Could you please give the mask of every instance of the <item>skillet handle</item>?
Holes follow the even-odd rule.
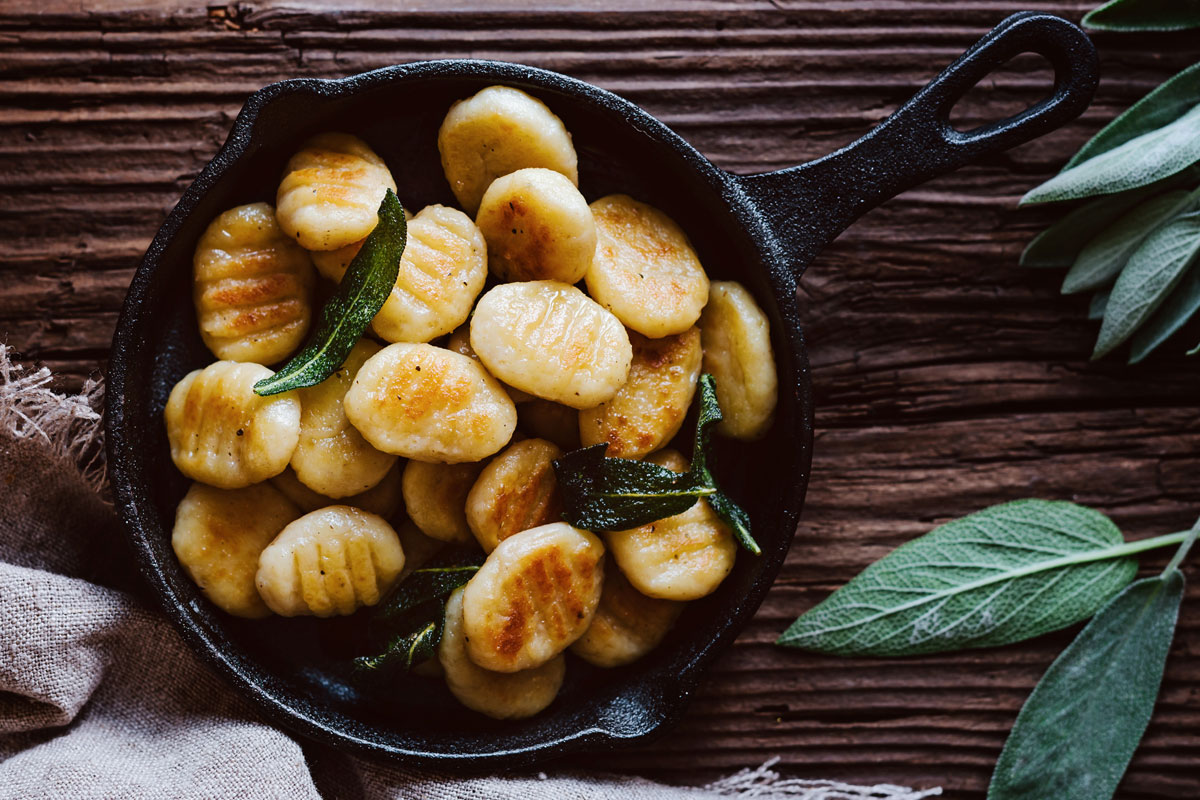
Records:
[[[1075,25],[1056,16],[1026,11],[1007,18],[880,125],[854,143],[816,161],[780,171],[735,178],[775,232],[797,282],[815,255],[862,214],[910,187],[989,154],[1000,152],[1049,132],[1079,115],[1089,105],[1098,81],[1096,50],[1088,37]],[[953,128],[948,120],[951,109],[974,85],[1018,53],[1035,52],[1050,60],[1056,74],[1053,95],[1015,116],[964,133]]]

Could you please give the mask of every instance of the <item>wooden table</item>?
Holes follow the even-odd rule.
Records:
[[[1098,38],[1105,74],[1096,102],[1080,121],[1041,140],[916,189],[864,217],[813,265],[802,287],[816,386],[818,428],[812,486],[788,565],[754,622],[707,678],[684,723],[646,748],[579,759],[568,766],[636,772],[668,781],[699,783],[777,755],[789,775],[947,787],[952,797],[980,797],[1018,707],[1072,632],[1002,649],[907,660],[837,660],[776,649],[771,642],[789,621],[888,550],[938,523],[993,503],[1028,496],[1076,500],[1109,511],[1132,538],[1184,529],[1200,512],[1200,362],[1180,357],[1181,344],[1135,368],[1087,359],[1098,325],[1085,321],[1086,298],[1058,295],[1059,274],[1018,269],[1019,250],[1055,213],[1016,209],[1016,201],[1121,109],[1200,56],[1200,37],[1193,34]],[[362,11],[332,0],[209,5],[183,2],[4,0],[0,16],[0,338],[60,373],[67,387],[103,367],[116,315],[139,255],[184,188],[217,150],[245,96],[266,83],[290,76],[337,76],[409,60],[448,57],[498,58],[555,69],[621,93],[665,121],[720,165],[741,172],[776,169],[821,155],[867,131],[1020,3],[997,0],[774,0],[754,3],[605,0],[576,4],[522,0],[451,10],[449,2],[358,3]],[[1193,556],[1189,593],[1153,724],[1119,794],[1125,797],[1200,797],[1200,574]],[[1000,117],[1043,96],[1048,75],[1031,57],[983,84],[960,108],[964,127]],[[1077,20],[1092,2],[1025,2]],[[1145,558],[1147,568],[1161,567],[1165,553]]]

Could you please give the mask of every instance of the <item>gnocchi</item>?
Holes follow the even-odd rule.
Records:
[[[639,458],[664,446],[679,430],[692,401],[700,374],[702,356],[700,331],[693,326],[683,333],[651,340],[636,333],[630,335],[633,351],[633,358],[628,380],[611,400],[579,413],[579,434],[584,447],[606,441],[609,445],[606,455],[610,457]]]
[[[171,455],[174,464],[187,477],[215,487],[227,489],[242,488],[277,475],[286,468],[299,441],[301,408],[294,391],[263,397],[254,393],[253,384],[275,373],[258,364],[218,361],[201,370],[190,372],[172,389],[164,412]]]
[[[471,346],[469,336],[469,325],[464,325],[455,330],[448,338],[446,342],[446,348],[450,350],[467,356],[478,361],[478,357]],[[535,399],[532,395],[509,386],[505,386],[506,391],[515,404],[522,404]]]
[[[633,529],[606,533],[605,541],[617,565],[635,589],[648,597],[667,600],[686,601],[706,596],[716,589],[732,569],[736,555],[736,544],[729,528],[702,498],[686,512]],[[645,459],[678,472],[686,472],[688,462],[675,451],[665,449]]]
[[[560,654],[536,668],[512,673],[501,673],[487,670],[475,664],[469,657],[463,620],[463,599],[464,589],[460,587],[450,595],[445,608],[445,624],[437,653],[438,661],[443,669],[447,686],[453,695],[466,707],[496,719],[514,719],[532,716],[547,707],[557,695],[565,674],[565,660]]]
[[[487,243],[489,269],[500,281],[553,280],[573,284],[582,280],[591,264],[596,247],[596,229],[592,213],[586,201],[572,182],[558,172],[541,168],[526,168],[498,178],[492,182],[483,196],[476,221]]]
[[[536,398],[518,406],[518,417],[520,430],[532,437],[549,440],[566,452],[580,447],[579,426],[579,412],[568,406],[550,401]]]
[[[700,321],[704,354],[703,369],[714,376],[717,399],[724,418],[717,428],[719,432],[734,438],[752,440],[763,436],[772,423],[778,398],[778,382],[767,317],[744,286],[731,280],[712,283],[709,301]]]
[[[378,484],[397,461],[396,456],[375,450],[350,423],[343,408],[343,399],[352,384],[355,375],[368,358],[383,348],[366,339],[357,342],[340,369],[317,385],[297,390],[301,404],[301,418],[299,442],[290,462],[297,478],[313,491],[330,498],[341,498],[362,494]]]
[[[401,463],[396,461],[381,481],[373,487],[359,494],[335,500],[312,490],[297,478],[294,470],[290,467],[270,480],[271,484],[285,495],[305,513],[336,504],[349,505],[391,520],[403,509]]]
[[[347,417],[369,443],[379,450],[417,460],[450,463],[480,460],[500,450],[510,440],[516,425],[516,408],[500,384],[476,360],[432,345],[399,343],[390,345],[368,359],[360,369],[344,401]]]
[[[561,502],[552,461],[563,453],[555,444],[541,439],[529,439],[511,445],[482,469],[466,497],[465,519],[470,531],[486,553],[491,553],[500,542],[517,533],[555,521],[561,517]]]
[[[461,206],[471,215],[476,213],[486,190],[495,179],[523,168],[542,167],[562,173],[573,185],[578,185],[577,156],[570,135],[561,121],[544,103],[518,89],[502,86],[492,86],[452,105],[439,130],[437,142],[445,177]]]
[[[283,616],[311,615],[321,617],[352,614],[358,607],[376,605],[396,581],[405,564],[405,556],[397,534],[381,517],[349,506],[337,505],[311,512],[288,524],[260,554],[255,584],[263,601],[272,611]]]
[[[465,506],[468,493],[484,466],[482,462],[447,464],[409,461],[403,473],[403,491],[406,508],[409,516],[419,529],[428,536],[445,542],[466,543],[473,539],[467,522]]]
[[[493,671],[510,673],[539,667],[562,652],[585,632],[598,606],[602,586],[604,545],[595,535],[560,521],[522,532],[501,541],[466,586],[463,596],[463,619],[467,653],[475,664]]]
[[[500,380],[530,394],[577,408],[590,408],[611,398],[627,380],[633,352],[627,333],[618,320],[575,287],[554,281],[530,281],[498,285],[486,293],[479,301],[471,321],[470,343],[486,369]]]
[[[284,527],[301,515],[300,509],[267,483],[231,490],[215,488],[194,482],[177,508],[172,536],[172,547],[182,566],[208,599],[224,611],[239,617],[258,618],[268,616],[270,611],[257,592],[255,580],[260,554]]]
[[[378,209],[388,189],[395,191],[397,187],[385,163],[360,138],[344,133],[324,133],[309,139],[288,162],[277,192],[276,216],[281,228],[308,251],[336,250],[366,237],[378,223]]]
[[[233,208],[216,217],[199,239],[193,258],[193,295],[202,341],[218,359],[272,364],[284,359],[301,344],[310,324],[312,315],[313,266],[308,254],[279,228],[273,207],[263,202]]]
[[[606,569],[600,603],[591,624],[583,636],[570,646],[570,650],[581,658],[596,666],[608,668],[626,665],[644,656],[658,645],[670,630],[684,607],[684,603],[647,597],[636,590],[618,569]]]
[[[682,333],[696,323],[708,299],[709,280],[687,237],[674,221],[660,210],[625,195],[609,195],[590,204],[596,224],[598,242],[593,262],[586,275],[587,290],[598,303],[612,312],[626,326],[648,337],[655,338]]]

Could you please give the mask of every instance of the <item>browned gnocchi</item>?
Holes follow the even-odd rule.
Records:
[[[601,667],[618,667],[637,660],[655,648],[668,633],[685,606],[684,603],[647,597],[633,587],[620,570],[606,569],[600,603],[591,624],[583,635],[571,645],[570,650],[584,660]]]
[[[472,541],[465,508],[468,494],[484,466],[484,462],[472,462],[448,464],[408,461],[403,476],[403,491],[408,516],[426,536],[446,542],[465,543]]]
[[[216,217],[201,236],[193,257],[193,294],[202,340],[218,359],[273,364],[285,358],[300,345],[310,325],[313,270],[309,255],[279,228],[273,207],[263,202],[233,208]]]
[[[704,353],[703,368],[714,376],[718,401],[724,417],[718,428],[720,432],[735,438],[751,440],[761,437],[771,425],[778,397],[778,383],[767,318],[748,291],[738,282],[722,281],[712,284],[709,301],[700,321]]]
[[[498,455],[481,471],[466,497],[465,519],[470,531],[486,553],[492,552],[500,542],[517,533],[555,521],[561,517],[561,502],[551,461],[563,453],[555,444],[541,439],[528,439],[514,444]]]

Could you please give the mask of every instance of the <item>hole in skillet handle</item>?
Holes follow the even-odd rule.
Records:
[[[953,170],[972,161],[1034,139],[1077,117],[1089,105],[1099,79],[1096,51],[1088,36],[1073,23],[1049,14],[1022,12],[1009,17],[962,55],[890,117],[859,140],[821,159],[777,172],[746,176],[737,179],[776,237],[778,246],[797,281],[817,253],[860,216],[884,201],[924,181]],[[1049,61],[1056,77],[1051,95],[1012,117],[964,131],[955,130],[949,118],[954,105],[981,80],[1021,53],[1036,53]]]

